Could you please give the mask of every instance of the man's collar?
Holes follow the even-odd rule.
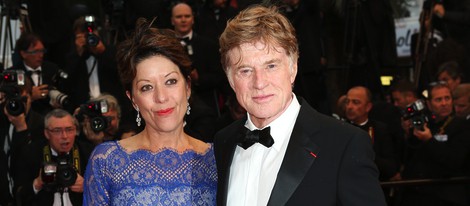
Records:
[[[37,71],[41,71],[42,67],[41,69],[41,66],[40,66],[35,69],[33,69],[33,68],[29,66],[24,63],[24,65],[26,69],[26,71],[30,71],[33,72]]]

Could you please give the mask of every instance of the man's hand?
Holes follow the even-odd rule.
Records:
[[[42,177],[42,169],[40,169],[39,174],[39,176],[38,177],[34,179],[33,184],[33,189],[38,192],[39,191],[41,191],[44,183],[43,184]]]
[[[433,13],[440,17],[440,18],[444,17],[445,13],[445,9],[443,5],[441,4],[435,4],[433,9]]]
[[[17,116],[10,115],[6,109],[6,107],[4,107],[4,113],[7,117],[9,121],[15,128],[16,132],[20,132],[25,130],[28,129],[28,126],[27,126],[25,113],[22,113]]]
[[[432,134],[426,123],[423,128],[424,128],[424,131],[422,131],[416,128],[413,130],[413,134],[420,140],[425,141],[427,141],[432,138]]]
[[[75,45],[77,53],[80,56],[82,56],[86,49],[86,39],[84,31],[83,33],[80,33],[76,34],[75,39]]]
[[[33,85],[32,92],[32,101],[39,100],[37,99],[42,99],[46,98],[49,92],[48,85],[46,84],[42,84],[44,85],[34,86]]]
[[[70,186],[69,189],[74,192],[81,193],[83,193],[84,183],[84,179],[78,172],[77,174],[77,178],[74,184],[75,185]]]

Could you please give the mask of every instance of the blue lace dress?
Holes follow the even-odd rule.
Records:
[[[153,152],[146,150],[137,150],[129,153],[116,141],[106,142],[96,147],[91,156],[87,166],[85,174],[84,197],[84,205],[177,205],[216,205],[217,174],[213,146],[212,144],[205,154],[196,153],[195,151],[189,150],[181,154],[171,149],[164,149],[158,152]]]

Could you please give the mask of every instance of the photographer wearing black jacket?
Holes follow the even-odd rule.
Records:
[[[17,41],[16,44],[16,51],[22,60],[12,68],[16,70],[21,70],[25,72],[25,78],[29,78],[33,84],[31,97],[33,109],[43,115],[47,114],[50,111],[55,108],[64,108],[69,109],[70,103],[67,95],[63,93],[64,89],[64,81],[68,78],[68,74],[59,68],[55,63],[44,61],[44,56],[47,50],[46,50],[40,37],[33,33],[23,33]]]
[[[78,144],[74,141],[77,133],[78,122],[74,117],[64,110],[60,109],[55,109],[48,113],[45,118],[44,125],[45,125],[44,134],[48,142],[38,142],[27,145],[23,150],[19,159],[21,163],[18,170],[17,193],[17,201],[22,205],[82,205],[83,181],[83,175],[91,149],[90,145]]]
[[[428,91],[427,107],[432,114],[427,124],[426,122],[421,130],[416,126],[413,130],[413,135],[407,139],[405,166],[402,175],[403,179],[435,179],[462,176],[464,173],[465,160],[470,150],[470,134],[468,126],[463,119],[454,116],[452,112],[452,99],[451,92],[445,82],[436,82],[430,84]],[[403,189],[403,201],[401,205],[426,205],[430,206],[437,205],[441,206],[452,205],[468,205],[465,189],[464,185],[454,184],[444,184],[440,185],[407,187]]]
[[[24,74],[22,71],[8,70],[2,73],[2,78],[0,84],[0,146],[1,150],[0,161],[0,205],[4,205],[13,204],[14,200],[14,186],[17,175],[18,167],[21,161],[18,161],[19,155],[23,147],[31,141],[42,141],[43,121],[43,117],[31,109],[32,82],[27,78],[24,78]]]

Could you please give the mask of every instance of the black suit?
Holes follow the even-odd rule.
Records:
[[[408,138],[406,150],[407,157],[405,160],[404,170],[401,176],[405,179],[445,178],[465,175],[465,171],[468,156],[470,153],[470,131],[468,127],[468,121],[458,118],[453,118],[445,128],[444,133],[448,139],[447,141],[437,141],[434,137],[427,141],[419,141],[415,136]],[[426,187],[415,186],[405,188],[404,192],[402,205],[437,205],[441,206],[450,205],[468,205],[467,198],[465,194],[465,186],[460,184],[440,184]],[[432,120],[428,125],[435,136],[437,130],[444,125],[445,120],[434,124]]]
[[[373,143],[373,148],[376,155],[375,158],[375,162],[379,170],[380,174],[380,181],[386,181],[388,180],[399,172],[399,154],[395,147],[394,141],[392,136],[386,124],[372,119],[369,119],[367,123],[358,127],[369,133],[372,139]]]
[[[44,129],[43,117],[39,114],[31,110],[26,117],[26,121],[29,129],[23,131],[17,132],[14,130],[11,144],[10,145],[10,167],[8,167],[8,160],[3,150],[6,136],[9,131],[10,123],[2,112],[0,116],[1,121],[0,126],[0,146],[1,150],[0,161],[0,189],[1,193],[0,198],[0,203],[4,204],[13,200],[9,193],[9,183],[6,175],[9,171],[12,179],[16,181],[18,179],[17,175],[19,170],[20,165],[24,164],[19,160],[22,149],[27,146],[29,142],[44,142],[44,138],[42,134]]]
[[[43,149],[48,143],[44,142],[42,143],[36,143],[30,144],[22,150],[21,159],[22,163],[18,173],[17,190],[17,197],[22,205],[52,205],[54,198],[54,191],[49,191],[44,187],[36,194],[34,194],[33,186],[33,182],[36,177],[38,177],[40,168],[42,168],[44,160]],[[83,176],[89,156],[92,150],[92,145],[79,143],[75,145],[78,147],[80,156],[80,169],[79,173]],[[78,193],[69,191],[69,196],[73,205],[82,205],[83,193]],[[52,157],[53,161],[56,157]]]
[[[292,132],[283,161],[270,197],[268,205],[385,205],[384,197],[378,182],[378,172],[373,160],[374,154],[370,140],[366,133],[353,126],[318,113],[307,104],[304,99],[300,99],[301,108]],[[215,138],[215,151],[218,173],[218,188],[217,199],[218,205],[226,205],[230,169],[238,138],[243,134],[246,118],[232,124],[218,133]]]
[[[192,87],[193,91],[209,106],[217,113],[218,103],[218,94],[226,94],[229,88],[227,78],[222,69],[220,62],[220,57],[216,43],[210,40],[193,32],[193,35],[188,44],[192,47],[192,52],[187,49],[192,62],[192,67],[197,70],[199,77],[198,81],[193,82]]]
[[[44,61],[41,66],[41,70],[40,77],[42,84],[46,84],[50,87],[54,87],[60,91],[63,92],[64,83],[59,76],[59,67],[55,64],[51,62]],[[34,111],[38,112],[43,115],[47,114],[47,113],[53,109],[49,102],[51,97],[47,96],[43,99],[38,99],[32,102],[32,107]],[[32,74],[26,70],[24,63],[20,63],[15,69],[24,71],[26,75],[25,76],[33,83],[31,76]],[[34,86],[39,86],[38,84]]]
[[[106,49],[103,54],[96,56],[96,67],[98,74],[100,93],[107,93],[113,95],[118,101],[121,107],[123,120],[128,118],[131,112],[131,107],[130,102],[127,98],[119,77],[115,56],[115,48],[111,46],[106,46]],[[86,61],[89,56],[85,55],[79,56],[75,50],[73,52],[69,53],[67,61],[67,72],[69,77],[66,83],[67,87],[67,92],[70,96],[74,108],[77,108],[80,104],[84,104],[90,99],[89,78]]]

